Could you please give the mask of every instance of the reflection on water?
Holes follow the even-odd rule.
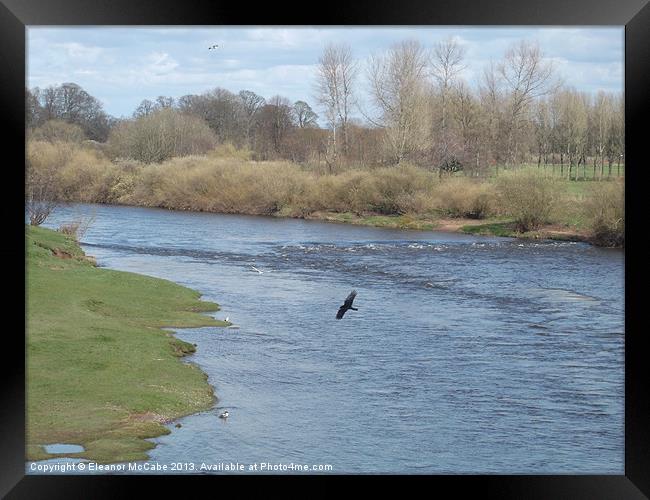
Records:
[[[198,346],[191,359],[207,373],[219,399],[214,409],[182,419],[180,429],[170,424],[171,434],[157,438],[150,459],[161,462],[331,464],[335,473],[373,472],[416,473],[623,473],[623,324],[623,252],[564,242],[532,242],[466,235],[392,230],[298,220],[177,212],[129,207],[83,206],[74,210],[96,210],[96,220],[83,239],[84,248],[102,266],[166,278],[200,291],[206,300],[219,302],[223,308],[214,316],[229,319],[238,329],[203,328],[178,331],[177,336]],[[358,293],[354,306],[340,322],[334,319],[339,306],[353,287]],[[45,224],[55,228],[74,212],[73,208],[60,210]],[[217,418],[227,408],[229,419]]]

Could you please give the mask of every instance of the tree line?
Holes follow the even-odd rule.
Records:
[[[498,61],[489,63],[472,85],[463,78],[466,52],[464,46],[451,38],[427,48],[415,39],[397,43],[382,53],[372,56],[363,67],[346,44],[330,44],[322,50],[313,84],[313,105],[277,95],[267,99],[247,89],[234,93],[219,87],[201,94],[143,100],[129,118],[116,119],[104,112],[100,102],[74,83],[27,90],[26,121],[30,132],[42,138],[64,135],[101,142],[110,157],[135,159],[147,163],[162,162],[174,156],[206,153],[217,144],[228,143],[250,151],[254,160],[284,159],[298,163],[324,165],[331,173],[349,167],[393,166],[409,163],[440,173],[463,171],[469,175],[499,174],[499,169],[528,164],[551,168],[568,178],[608,176],[624,162],[624,134],[623,95],[601,91],[594,94],[578,91],[560,80],[552,63],[546,59],[537,43],[525,40],[513,43]],[[60,122],[75,126],[65,128]]]

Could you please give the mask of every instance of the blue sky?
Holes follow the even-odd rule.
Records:
[[[624,27],[358,27],[174,27],[27,27],[27,85],[30,89],[74,81],[103,103],[105,111],[117,117],[130,115],[143,99],[154,99],[159,95],[176,97],[199,93],[218,87],[237,92],[246,88],[268,98],[279,93],[292,101],[305,100],[319,113],[314,97],[315,73],[319,56],[328,42],[347,42],[363,68],[370,55],[380,53],[401,40],[417,39],[427,48],[442,40],[453,36],[466,50],[464,78],[471,84],[475,84],[489,60],[500,60],[510,44],[521,39],[538,41],[546,58],[553,60],[558,73],[567,84],[584,91],[623,91]],[[361,70],[359,84],[362,102],[366,86],[364,75]],[[207,50],[213,44],[219,44],[218,50]]]

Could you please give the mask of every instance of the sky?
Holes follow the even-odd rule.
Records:
[[[538,42],[545,57],[553,62],[558,74],[566,84],[582,91],[595,92],[599,90],[623,92],[624,27],[466,27],[317,27],[241,27],[195,26],[179,27],[35,26],[27,28],[27,86],[43,88],[67,82],[75,82],[101,102],[106,112],[116,117],[129,117],[144,98],[152,100],[161,95],[177,98],[187,94],[199,94],[218,87],[233,91],[250,90],[266,98],[280,94],[292,101],[305,100],[319,113],[314,96],[318,59],[327,43],[348,43],[360,66],[360,101],[364,102],[363,89],[367,88],[363,69],[371,55],[377,55],[403,40],[417,39],[428,49],[440,41],[452,37],[466,49],[464,79],[475,86],[488,62],[501,60],[509,45],[522,39]],[[209,50],[216,43],[219,48]]]

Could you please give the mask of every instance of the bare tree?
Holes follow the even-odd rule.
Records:
[[[460,162],[464,169],[477,171],[481,168],[480,161],[480,138],[484,128],[484,120],[478,99],[472,92],[468,85],[460,80],[455,86],[451,95],[451,115],[458,130],[453,132],[458,136],[458,151],[448,150]]]
[[[156,98],[156,103],[160,109],[170,108],[173,107],[174,103],[174,97],[164,96],[161,95]]]
[[[612,175],[612,167],[614,162],[616,162],[620,171],[621,162],[624,158],[625,150],[625,137],[624,114],[624,102],[622,96],[618,95],[613,99],[612,110],[612,117],[609,122],[608,135],[606,154],[608,162],[608,177]]]
[[[50,86],[40,92],[42,115],[42,120],[49,120],[61,118],[58,111],[58,99],[57,95],[59,90],[54,86]]]
[[[318,116],[306,102],[302,101],[296,101],[293,106],[293,112],[295,116],[297,124],[299,128],[307,128],[317,126],[317,122]]]
[[[561,119],[563,126],[567,159],[569,163],[567,171],[567,178],[571,179],[574,166],[576,168],[575,176],[577,179],[577,169],[584,156],[584,150],[586,146],[587,138],[587,112],[584,95],[572,89],[568,89],[561,93],[562,105],[562,112]]]
[[[537,164],[539,169],[543,161],[546,168],[548,161],[548,155],[551,151],[552,143],[552,123],[549,103],[547,99],[539,99],[536,103],[533,118],[537,148]]]
[[[448,111],[447,104],[452,87],[457,80],[461,72],[465,68],[463,61],[465,50],[455,39],[451,38],[438,43],[434,48],[430,58],[431,74],[435,80],[440,91],[442,104],[441,115],[442,128],[445,127]]]
[[[495,174],[498,175],[499,162],[501,161],[501,130],[503,111],[503,99],[496,67],[492,60],[483,70],[483,79],[479,90],[482,110],[486,120],[486,131],[482,141],[486,144],[486,160],[494,161],[495,169]]]
[[[71,150],[66,143],[33,142],[35,143],[28,143],[25,167],[26,171],[25,198],[25,206],[31,225],[41,225],[51,214],[61,202],[61,196],[59,182],[59,174],[70,158]]]
[[[205,153],[216,145],[214,133],[203,119],[170,108],[166,108],[134,120],[124,121],[112,130],[108,143],[108,152],[114,157],[130,158],[147,163],[159,163],[176,156],[182,156]]]
[[[41,224],[48,218],[58,205],[59,203],[55,196],[56,175],[54,171],[50,170],[39,172],[27,165],[26,202],[26,208],[31,225],[37,226]]]
[[[43,123],[42,116],[43,112],[39,101],[40,95],[40,89],[37,87],[31,90],[26,89],[26,103],[25,101],[26,111],[25,120],[27,128],[31,128],[39,125]]]
[[[330,44],[324,50],[319,60],[316,87],[316,94],[317,102],[323,107],[328,124],[331,130],[331,153],[332,161],[336,161],[338,154],[338,145],[336,135],[337,128],[340,128],[342,137],[342,150],[344,155],[348,155],[349,147],[348,124],[354,103],[354,84],[358,71],[358,67],[352,56],[351,48],[344,44]]]
[[[247,90],[242,90],[238,94],[243,104],[243,106],[247,116],[250,117],[254,116],[257,111],[266,103],[264,98],[251,91]]]
[[[464,69],[463,60],[466,51],[454,38],[449,38],[435,45],[430,58],[430,72],[436,83],[438,93],[439,109],[439,115],[434,122],[433,139],[435,143],[434,152],[434,158],[439,166],[439,173],[442,174],[444,165],[448,164],[452,156],[457,156],[452,152],[454,139],[451,135],[449,120],[451,95],[453,87],[457,83],[460,73]],[[467,92],[461,92],[461,96],[467,96]]]
[[[38,110],[39,114],[38,123],[41,124],[49,120],[60,120],[79,125],[90,140],[104,141],[107,137],[114,120],[103,111],[101,103],[75,83],[65,83],[59,86],[52,86],[43,90],[35,89],[34,96],[39,102]]]
[[[158,108],[157,104],[145,98],[136,109],[133,114],[133,118],[138,118],[142,117],[147,116],[155,112]]]
[[[425,49],[418,41],[406,41],[394,45],[384,56],[372,56],[369,67],[369,79],[373,100],[380,114],[392,161],[398,164],[403,160],[426,146],[429,126],[429,113],[427,107],[427,87],[426,78],[427,56]]]
[[[243,106],[243,112],[245,119],[245,129],[246,139],[250,147],[255,148],[254,139],[252,136],[253,127],[259,112],[266,103],[264,98],[249,90],[242,90],[238,94]]]
[[[260,132],[260,143],[257,148],[261,150],[263,159],[268,159],[270,155],[277,157],[282,155],[286,146],[286,140],[290,132],[294,127],[292,112],[292,108],[289,100],[283,97],[277,95],[270,98],[265,106],[261,109],[257,122]]]
[[[554,79],[552,62],[544,60],[543,55],[538,43],[522,40],[512,45],[507,51],[503,60],[497,67],[508,101],[508,110],[506,118],[507,145],[506,164],[514,162],[518,154],[520,123],[529,106],[533,100],[546,94],[559,86],[560,82]]]
[[[597,160],[600,165],[600,178],[603,177],[605,154],[607,150],[608,137],[613,111],[613,104],[611,96],[606,93],[601,91],[596,95],[591,117],[593,132],[593,138]],[[595,159],[594,164],[594,177],[596,177],[597,163]]]
[[[225,89],[217,88],[200,95],[189,95],[181,97],[178,101],[177,108],[184,113],[194,115],[203,119],[214,132],[219,142],[231,142],[237,144],[241,144],[245,138],[247,127],[244,105],[240,97]]]

